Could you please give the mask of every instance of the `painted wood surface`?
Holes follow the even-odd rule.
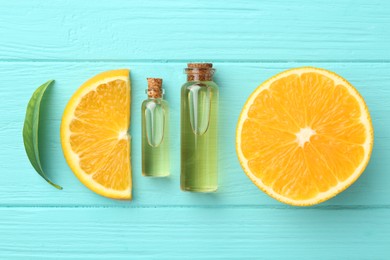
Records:
[[[173,0],[157,1],[133,1],[121,0],[99,1],[56,0],[52,1],[38,0],[29,0],[13,1],[1,0],[0,33],[3,43],[0,49],[0,58],[13,60],[19,59],[43,60],[41,59],[86,60],[171,60],[231,60],[244,61],[248,60],[291,61],[323,60],[327,61],[354,60],[389,60],[390,36],[388,32],[390,2],[381,0],[335,1],[318,0],[314,1],[299,0],[291,3],[285,0],[267,1],[258,1],[236,0],[226,3],[222,0],[212,1],[205,0],[178,2]]]
[[[263,209],[259,207],[215,208],[158,208],[151,207],[134,209],[120,208],[18,208],[0,209],[0,223],[2,227],[0,249],[0,258],[5,259],[15,258],[24,259],[111,259],[227,259],[363,259],[386,259],[390,237],[388,209],[367,210],[353,209],[320,210],[304,209],[295,210],[281,209]]]
[[[193,258],[248,259],[288,258],[311,259],[390,259],[390,118],[390,2],[386,1],[261,1],[149,1],[54,1],[32,0],[12,1],[0,0],[0,175],[0,259],[157,259],[189,259]],[[364,97],[370,109],[375,131],[375,143],[371,161],[361,178],[342,194],[318,206],[304,209],[287,206],[270,198],[255,187],[240,168],[234,149],[236,121],[247,96],[263,81],[281,70],[300,66],[316,66],[335,71],[350,81]],[[63,110],[72,93],[90,76],[105,70],[127,67],[131,69],[132,91],[132,157],[134,180],[134,200],[130,202],[113,201],[94,194],[79,183],[65,163],[59,141],[59,126]],[[213,61],[217,69],[216,80],[221,89],[220,188],[216,194],[198,194],[184,193],[179,190],[179,89],[184,80],[183,70],[186,61]],[[146,77],[164,77],[164,85],[171,108],[172,174],[168,179],[153,180],[142,177],[140,170],[140,105],[145,96]],[[64,191],[58,191],[44,182],[32,169],[23,148],[22,128],[26,105],[34,89],[49,79],[56,79],[55,85],[49,89],[43,104],[41,142],[43,167],[54,181],[64,187]]]

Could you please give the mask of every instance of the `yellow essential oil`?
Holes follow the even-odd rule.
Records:
[[[211,63],[191,63],[185,70],[187,77],[187,82],[182,86],[181,93],[181,188],[183,191],[202,192],[213,192],[217,190],[218,186],[218,100],[219,92],[217,84],[212,79],[215,69],[213,69]]]
[[[170,174],[169,151],[169,110],[168,103],[163,98],[162,79],[152,78],[148,78],[148,90],[147,88],[148,99],[143,102],[141,110],[142,114],[142,175],[150,177],[165,177]]]

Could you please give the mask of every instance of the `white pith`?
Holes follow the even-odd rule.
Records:
[[[118,138],[118,140],[125,139],[125,140],[128,139],[127,129],[125,130],[123,130],[119,131]]]
[[[301,128],[299,132],[297,133],[296,134],[297,138],[297,142],[300,147],[304,147],[304,144],[310,141],[310,138],[317,132],[309,127],[304,127],[306,128]]]

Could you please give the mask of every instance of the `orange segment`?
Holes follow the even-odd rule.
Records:
[[[365,168],[369,160],[373,144],[373,131],[370,117],[365,102],[353,86],[336,74],[322,69],[304,67],[286,71],[266,81],[255,90],[246,103],[240,116],[237,128],[236,145],[237,152],[241,165],[248,176],[259,188],[280,201],[293,205],[313,205],[329,199],[348,187],[358,178]]]
[[[116,70],[102,73],[92,78],[82,85],[72,97],[67,106],[64,113],[61,128],[61,140],[64,154],[69,166],[82,183],[95,192],[103,196],[120,199],[131,199],[130,135],[128,133],[130,118],[130,83],[128,70]]]

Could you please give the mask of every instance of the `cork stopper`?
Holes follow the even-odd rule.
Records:
[[[160,78],[147,78],[148,85],[147,94],[149,98],[162,98],[163,93],[162,84],[162,79]]]
[[[187,81],[212,81],[212,78],[215,71],[216,70],[211,67],[213,67],[213,63],[188,63],[185,72],[187,75]]]
[[[212,63],[188,63],[187,66],[189,68],[207,69],[211,69],[213,67]]]

